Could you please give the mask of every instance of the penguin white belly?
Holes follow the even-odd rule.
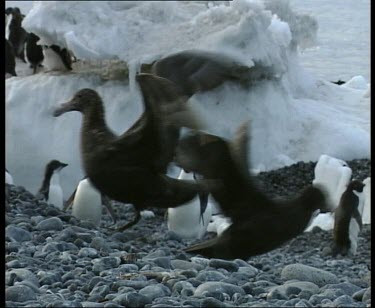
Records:
[[[63,208],[63,193],[61,188],[59,184],[51,184],[49,190],[49,194],[48,198],[47,203],[51,204],[58,208],[62,210]]]
[[[43,47],[43,53],[44,57],[43,64],[48,70],[61,70],[65,71],[67,70],[62,60],[59,55],[54,52],[51,48],[47,48],[47,49]]]
[[[324,230],[332,230],[334,226],[334,217],[333,213],[320,213],[316,216],[314,216],[314,214],[308,226],[305,230],[305,232],[309,232],[310,231],[316,226],[317,226]]]
[[[342,193],[346,190],[346,188],[351,179],[352,171],[344,161],[327,155],[321,155],[316,166],[314,170],[314,175],[313,186],[321,186],[327,191],[328,195],[328,201],[333,211],[339,204]]]
[[[364,202],[364,207],[362,217],[362,222],[365,224],[370,224],[371,222],[371,177],[367,177],[363,182],[365,185],[364,190],[363,188]]]
[[[221,215],[218,215],[212,216],[212,220],[209,224],[207,228],[207,232],[212,232],[217,233],[217,236],[220,236],[222,232],[223,232],[232,224],[231,219],[220,214]]]
[[[6,19],[5,32],[5,36],[7,40],[9,40],[10,30],[10,28],[9,27],[11,22],[13,18],[13,15],[11,14],[7,15],[6,14]]]
[[[352,255],[355,255],[357,250],[358,235],[360,231],[360,228],[356,220],[352,217],[350,221],[349,228],[349,238],[351,243],[350,248],[349,250]],[[361,193],[354,191],[352,192],[356,195],[357,195],[359,199],[358,204],[358,211],[362,218],[362,216],[364,208],[364,197],[363,192]]]
[[[13,178],[6,170],[5,173],[5,183],[13,185],[14,184],[13,179]]]
[[[72,213],[77,219],[84,220],[91,220],[95,225],[99,225],[100,223],[102,212],[102,207],[101,196],[99,192],[92,186],[88,179],[84,179],[79,183],[74,199],[72,207]]]
[[[203,214],[203,220],[201,217],[201,213],[200,200],[198,196],[189,202],[183,205],[179,206],[175,208],[168,208],[168,218],[167,225],[169,230],[173,231],[177,234],[183,238],[194,238],[198,239],[202,238],[205,233],[212,214],[211,206],[208,202],[204,213]],[[182,170],[178,178],[181,179],[193,179],[193,174],[191,173],[187,174]]]

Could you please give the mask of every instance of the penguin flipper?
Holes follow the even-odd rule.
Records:
[[[230,147],[231,155],[237,167],[245,177],[250,177],[249,169],[248,144],[250,143],[250,139],[248,131],[250,123],[250,121],[244,121],[239,127],[236,131],[234,139],[229,143]]]
[[[356,208],[353,212],[353,217],[357,222],[360,228],[361,231],[363,226],[362,222],[362,218],[358,210],[358,208]]]

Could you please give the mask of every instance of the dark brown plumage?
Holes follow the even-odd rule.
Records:
[[[182,125],[195,127],[195,123],[185,104],[186,98],[179,95],[173,83],[165,79],[148,74],[139,74],[136,78],[141,88],[145,110],[141,117],[130,129],[120,136],[115,135],[107,126],[105,122],[103,102],[97,92],[91,89],[84,89],[77,92],[72,100],[62,105],[53,113],[55,117],[69,111],[80,111],[83,115],[83,122],[81,132],[81,157],[84,171],[94,186],[103,194],[114,200],[126,203],[132,203],[137,211],[136,221],[126,226],[132,225],[140,218],[139,211],[148,206],[165,208],[178,206],[192,199],[200,191],[209,189],[209,183],[177,180],[166,176],[165,173],[168,163],[172,160],[179,135],[179,129]]]
[[[149,65],[143,65],[142,72],[150,72],[156,75],[173,81],[178,87],[181,92],[189,97],[198,92],[211,90],[219,86],[226,81],[235,81],[243,84],[247,84],[258,81],[265,78],[272,78],[275,74],[273,69],[257,62],[251,68],[221,53],[198,50],[188,50],[169,55]]]
[[[189,247],[185,251],[201,254],[207,257],[211,257],[227,259],[240,258],[244,259],[254,255],[264,253],[276,248],[304,231],[308,224],[314,211],[319,209],[327,210],[325,197],[322,191],[315,187],[309,186],[297,198],[286,201],[278,201],[270,199],[261,191],[257,188],[247,169],[247,125],[242,125],[238,131],[235,141],[230,143],[217,136],[197,132],[189,136],[182,138],[176,150],[176,161],[182,168],[202,174],[205,178],[222,180],[224,188],[211,191],[212,195],[219,204],[224,214],[232,219],[233,224],[217,238]]]
[[[365,185],[361,182],[357,180],[353,180],[347,187],[347,188],[341,197],[339,205],[335,210],[335,214],[333,234],[333,239],[334,241],[332,251],[333,257],[340,253],[342,255],[346,255],[351,247],[351,242],[349,236],[349,229],[351,218],[357,219],[356,220],[361,229],[362,227],[362,218],[358,210],[359,198],[352,191],[362,192]]]

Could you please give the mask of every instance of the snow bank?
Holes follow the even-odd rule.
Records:
[[[252,169],[269,170],[300,161],[316,161],[322,153],[343,159],[368,158],[370,154],[368,89],[337,86],[309,75],[300,65],[292,41],[303,42],[294,38],[298,17],[292,27],[288,23],[295,15],[277,16],[261,1],[235,0],[228,5],[212,6],[197,2],[143,2],[35,1],[23,24],[26,30],[34,32],[43,38],[68,47],[81,59],[119,59],[128,62],[130,81],[104,80],[97,76],[76,71],[69,74],[40,74],[32,76],[10,78],[6,80],[6,166],[12,173],[16,183],[22,185],[35,192],[40,183],[45,164],[53,158],[70,163],[61,180],[66,197],[82,178],[78,148],[81,117],[78,113],[71,113],[57,119],[51,116],[51,109],[59,103],[73,95],[76,90],[86,87],[94,88],[103,96],[108,125],[120,134],[131,125],[142,111],[140,97],[136,90],[134,76],[141,63],[148,63],[163,56],[186,49],[197,49],[220,52],[251,67],[255,60],[272,67],[280,74],[280,80],[262,81],[247,90],[229,81],[212,91],[194,95],[189,102],[206,124],[205,130],[226,138],[232,138],[237,127],[245,120],[251,119],[250,157]],[[308,28],[310,34],[315,32]]]

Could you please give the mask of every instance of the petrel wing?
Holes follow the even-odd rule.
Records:
[[[249,126],[249,121],[246,121],[240,125],[236,132],[234,139],[229,143],[230,145],[231,154],[235,163],[240,171],[245,177],[249,177],[250,175],[249,171],[248,154],[249,136],[248,132]]]

